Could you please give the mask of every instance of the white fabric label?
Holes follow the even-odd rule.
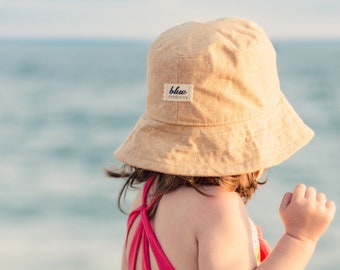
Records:
[[[185,102],[192,102],[193,98],[193,88],[194,88],[192,84],[164,84],[163,95],[163,100],[166,101]]]

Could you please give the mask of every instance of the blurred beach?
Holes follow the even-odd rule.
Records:
[[[126,216],[117,210],[117,196],[123,180],[107,178],[102,169],[110,164],[119,165],[114,159],[112,153],[124,140],[143,111],[146,88],[146,59],[149,41],[115,40],[13,40],[0,40],[0,228],[0,268],[8,270],[98,270],[120,269],[120,258],[125,235]],[[282,89],[297,111],[316,134],[312,142],[286,162],[268,170],[268,183],[259,189],[248,205],[249,213],[255,223],[261,225],[266,239],[273,246],[284,231],[277,211],[283,194],[301,181],[326,193],[340,207],[340,186],[338,178],[340,172],[340,41],[306,40],[302,41],[274,41],[278,57],[278,63]],[[340,247],[340,219],[338,214],[326,234],[322,237],[307,270],[330,269],[340,269],[339,251]],[[127,209],[133,195],[127,198]]]

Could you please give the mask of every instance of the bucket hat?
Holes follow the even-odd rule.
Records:
[[[115,152],[115,157],[123,163],[140,168],[168,174],[188,176],[222,176],[248,173],[274,166],[284,161],[310,141],[314,133],[301,119],[289,103],[281,90],[276,65],[276,54],[271,42],[261,27],[249,20],[238,18],[225,18],[204,23],[198,22],[190,22],[171,28],[160,35],[152,44],[149,50],[148,61],[146,111],[140,118],[131,133],[125,141]]]

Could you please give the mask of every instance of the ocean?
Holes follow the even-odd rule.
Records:
[[[146,64],[148,41],[88,40],[0,40],[0,269],[13,270],[96,270],[120,269],[120,258],[124,241],[126,216],[117,209],[117,196],[123,180],[107,178],[102,169],[112,164],[119,166],[111,154],[123,141],[144,109]],[[340,41],[275,41],[282,88],[288,98],[307,124],[313,128],[316,134],[311,143],[286,162],[268,170],[268,183],[259,189],[248,205],[249,213],[255,223],[261,225],[266,239],[273,247],[283,232],[278,210],[282,195],[301,182],[314,186],[340,205],[340,165]],[[306,270],[324,269],[329,270],[340,269],[340,218],[337,214],[335,219],[321,239]],[[127,197],[126,209],[130,204],[133,194]]]

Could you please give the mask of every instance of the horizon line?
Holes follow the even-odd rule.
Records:
[[[73,37],[60,37],[62,36],[50,37],[0,37],[0,44],[15,44],[19,45],[21,44],[25,45],[34,44],[40,45],[57,44],[66,44],[70,45],[75,44],[91,44],[95,45],[114,44],[122,44],[122,45],[130,43],[144,43],[149,44],[153,42],[153,39],[149,38],[133,37]],[[340,37],[275,37],[270,39],[273,43],[278,42],[340,42]]]

